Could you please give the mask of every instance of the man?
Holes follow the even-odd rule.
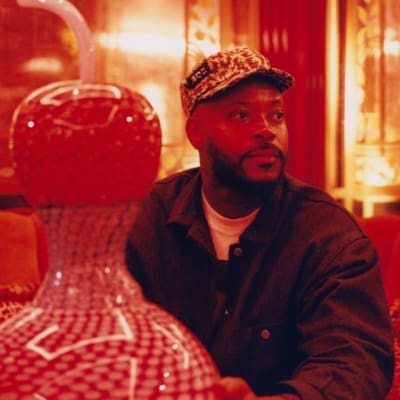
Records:
[[[375,249],[350,214],[338,205],[330,196],[291,177],[285,171],[288,141],[283,92],[293,85],[293,77],[286,72],[271,67],[269,61],[259,53],[244,47],[212,55],[196,66],[181,86],[182,105],[187,119],[186,130],[190,142],[199,151],[200,167],[182,172],[158,182],[144,202],[128,241],[127,256],[129,269],[142,286],[146,296],[176,316],[196,334],[211,354],[224,378],[215,387],[220,399],[228,399],[381,400],[389,390],[393,369],[392,333]]]

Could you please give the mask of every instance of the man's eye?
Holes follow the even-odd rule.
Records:
[[[278,121],[283,121],[285,119],[285,115],[284,112],[279,111],[274,114],[274,118]]]
[[[230,116],[235,119],[242,121],[244,121],[248,119],[248,112],[244,111],[234,111],[236,112],[232,112]]]

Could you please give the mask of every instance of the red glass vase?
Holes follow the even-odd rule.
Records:
[[[0,399],[42,400],[119,399],[201,400],[214,398],[211,387],[218,373],[209,355],[194,335],[170,314],[145,299],[139,286],[126,271],[124,250],[127,236],[135,217],[137,200],[149,189],[156,175],[160,156],[161,130],[157,115],[145,98],[117,85],[82,85],[75,81],[42,88],[23,101],[16,111],[12,128],[12,144],[17,173],[26,189],[26,196],[36,208],[46,229],[49,258],[49,269],[42,286],[32,303],[0,325]]]

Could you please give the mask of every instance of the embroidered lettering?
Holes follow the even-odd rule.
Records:
[[[205,77],[211,73],[211,70],[208,64],[206,62],[197,67],[193,72],[186,80],[186,87],[190,89],[192,89],[200,83]]]

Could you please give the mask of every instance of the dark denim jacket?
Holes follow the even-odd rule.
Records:
[[[220,271],[202,209],[200,192],[201,180],[198,169],[192,169],[156,183],[148,198],[143,203],[128,241],[127,252],[128,268],[141,285],[147,297],[176,316],[199,337],[213,357],[222,375],[242,376],[259,395],[293,390],[306,400],[332,399],[361,400],[382,400],[389,389],[393,372],[393,340],[376,250],[350,214],[324,192],[286,176],[282,184],[262,207],[257,217],[242,235],[238,244],[231,246],[227,277],[226,301],[219,318],[215,318],[217,293]]]

